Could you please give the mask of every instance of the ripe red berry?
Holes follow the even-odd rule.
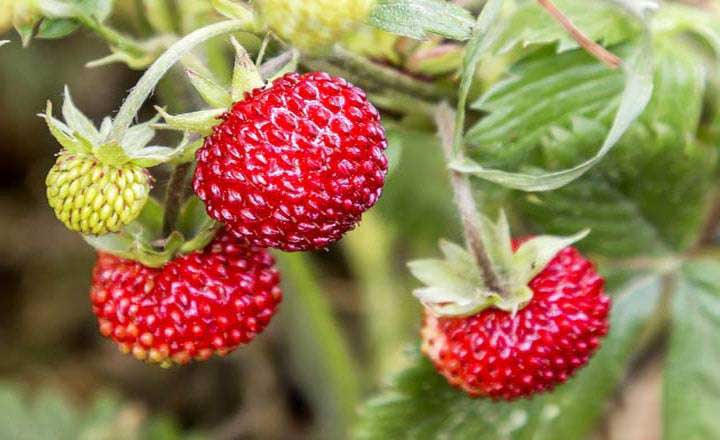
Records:
[[[452,385],[462,389],[472,396],[484,396],[508,400],[550,390],[557,384],[564,382],[586,363],[599,346],[601,338],[607,333],[610,300],[604,293],[604,282],[589,262],[575,248],[567,247],[558,253],[543,270],[528,284],[534,294],[531,301],[515,314],[491,307],[469,317],[438,317],[427,311],[422,331],[423,351]]]
[[[288,251],[312,250],[326,247],[356,225],[364,212],[376,203],[381,194],[387,169],[387,159],[384,153],[387,143],[378,111],[369,103],[364,92],[340,78],[335,78],[325,73],[310,73],[302,75],[291,73],[275,81],[271,86],[250,92],[243,101],[236,102],[197,153],[197,166],[193,182],[195,192],[205,203],[210,216],[226,225],[232,233],[254,246],[279,248]]]
[[[204,249],[176,258],[158,269],[146,267],[139,263],[100,252],[94,271],[90,296],[101,334],[119,343],[122,352],[131,353],[139,359],[168,366],[173,362],[183,364],[193,359],[205,360],[213,354],[225,355],[239,346],[249,342],[267,326],[280,302],[279,275],[272,258],[266,251],[239,245],[232,235],[221,232],[217,238]]]

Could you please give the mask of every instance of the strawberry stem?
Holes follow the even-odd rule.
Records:
[[[537,0],[540,5],[547,10],[550,14],[560,25],[564,27],[571,36],[580,46],[593,56],[614,70],[619,67],[621,63],[621,59],[604,48],[591,39],[584,33],[564,14],[559,10],[551,0]]]
[[[228,20],[201,28],[187,35],[175,43],[156,60],[140,79],[120,108],[113,124],[109,139],[121,140],[123,136],[147,98],[148,98],[160,80],[170,68],[198,45],[214,37],[247,29],[252,24],[241,20]]]
[[[495,270],[479,228],[481,221],[477,204],[472,192],[471,184],[467,175],[450,169],[450,178],[454,193],[454,200],[461,218],[466,243],[469,250],[475,259],[481,271],[487,287],[504,298],[508,298],[508,293],[501,282],[500,278]],[[439,130],[439,134],[443,151],[448,162],[463,157],[462,148],[458,148],[455,152],[453,147],[456,129],[454,112],[445,102],[438,106],[435,116],[435,120]]]
[[[163,228],[163,237],[167,237],[174,229],[179,215],[181,205],[184,197],[186,184],[188,176],[192,168],[192,162],[178,164],[174,169],[169,180],[166,192],[164,205]]]

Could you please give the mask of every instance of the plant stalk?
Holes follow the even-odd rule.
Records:
[[[550,14],[571,36],[583,49],[612,69],[618,68],[622,63],[621,59],[604,48],[591,39],[584,33],[563,13],[556,6],[551,0],[537,0],[540,5],[547,10]]]
[[[380,65],[369,60],[361,56],[336,46],[328,60],[332,63],[342,67],[361,76],[365,76],[388,88],[403,92],[416,97],[426,99],[437,102],[442,99],[447,99],[447,93],[431,83],[414,78],[393,68]]]
[[[167,237],[172,232],[176,225],[185,192],[185,188],[188,177],[192,167],[192,162],[188,162],[176,165],[170,177],[166,192],[164,204],[163,229],[163,237]]]
[[[473,195],[471,185],[467,175],[450,169],[450,179],[454,194],[454,201],[458,208],[462,223],[466,243],[481,270],[484,279],[488,288],[506,298],[507,294],[495,270],[486,248],[479,226],[481,221],[477,204]],[[439,134],[443,151],[448,162],[462,158],[463,153],[461,147],[455,152],[453,146],[457,128],[455,124],[455,113],[445,102],[438,106],[435,116],[435,120],[439,130]]]
[[[132,90],[122,105],[114,121],[110,135],[110,139],[120,140],[132,123],[138,112],[159,81],[172,66],[198,45],[214,37],[246,29],[250,23],[239,20],[228,20],[204,27],[189,34],[175,43],[155,61],[140,79],[137,84]]]

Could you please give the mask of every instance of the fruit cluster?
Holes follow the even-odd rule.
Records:
[[[174,116],[159,110],[167,128],[202,133],[205,139],[192,143],[187,135],[176,149],[145,146],[154,136],[155,120],[131,127],[132,107],[152,92],[152,84],[135,88],[114,121],[107,117],[97,129],[73,104],[68,93],[63,107],[64,123],[53,118],[50,104],[44,116],[52,133],[64,148],[46,179],[48,200],[60,220],[99,248],[90,296],[101,333],[140,360],[167,366],[224,355],[254,339],[269,323],[281,302],[280,276],[268,247],[289,252],[325,249],[354,227],[381,196],[388,169],[387,142],[379,114],[362,89],[324,72],[296,73],[262,77],[242,47],[233,39],[237,57],[229,92],[200,73],[191,72],[191,82],[214,109]],[[448,242],[440,244],[446,259],[411,262],[411,272],[426,285],[414,292],[425,308],[422,351],[450,383],[472,395],[511,400],[551,389],[587,363],[607,332],[610,301],[603,293],[603,280],[571,244],[587,235],[585,231],[571,237],[539,236],[513,242],[504,214],[497,224],[484,219],[466,226],[466,235],[480,237],[466,249]],[[304,51],[316,53],[360,25],[374,4],[374,0],[313,1],[257,0],[263,24]],[[167,206],[163,228],[146,225],[152,179],[146,168],[174,160],[187,168],[194,158],[193,199],[201,209],[203,226],[180,227]],[[180,59],[181,50],[166,52]]]
[[[103,250],[99,251],[90,295],[101,333],[119,344],[120,349],[140,359],[166,366],[206,359],[213,354],[223,355],[248,342],[266,327],[281,301],[279,275],[272,257],[263,249],[274,248],[289,251],[305,251],[326,248],[359,223],[362,213],[374,205],[381,195],[388,164],[385,154],[387,143],[378,111],[371,105],[363,91],[344,80],[319,72],[303,74],[289,73],[270,84],[250,91],[224,114],[197,151],[193,187],[197,196],[205,203],[208,215],[225,226],[208,245],[186,252],[172,252],[159,264],[144,264],[141,258]],[[99,130],[74,144],[61,137],[66,146],[46,179],[48,199],[57,216],[71,229],[89,235],[116,233],[137,218],[148,199],[151,179],[138,158],[118,161],[116,155],[108,155]],[[56,135],[65,128],[48,113],[45,117]],[[79,145],[93,144],[90,151],[79,151]]]

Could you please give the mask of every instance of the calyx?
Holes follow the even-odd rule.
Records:
[[[145,266],[157,268],[161,267],[179,255],[193,252],[205,248],[213,239],[221,226],[208,217],[202,203],[198,198],[193,196],[183,205],[178,220],[176,230],[166,237],[162,236],[162,225],[164,213],[162,206],[156,200],[150,199],[137,219],[118,233],[99,236],[83,236],[86,242],[99,251],[108,253],[123,258],[137,261]]]
[[[230,108],[234,102],[242,101],[247,93],[262,86],[281,75],[296,68],[298,61],[298,54],[292,50],[289,54],[282,54],[275,58],[267,61],[264,65],[259,68],[255,65],[244,48],[239,44],[235,38],[230,38],[236,53],[232,78],[229,87],[219,84],[207,67],[197,63],[187,67],[186,72],[191,83],[203,99],[211,108],[193,112],[176,115],[169,114],[162,107],[155,107],[164,120],[164,124],[154,124],[154,128],[175,130],[203,135],[208,135],[219,122],[218,118]]]
[[[110,135],[112,129],[113,121],[110,117],[105,117],[99,128],[75,106],[69,91],[66,86],[62,112],[65,122],[56,119],[52,114],[52,103],[48,101],[45,113],[38,115],[45,119],[51,133],[65,150],[76,153],[92,155],[101,162],[116,167],[132,164],[145,168],[152,167],[163,163],[170,162],[184,155],[185,150],[191,148],[191,144],[186,137],[176,149],[160,146],[147,146],[155,136],[155,131],[152,127],[158,118],[130,127],[120,139],[112,139]]]
[[[445,240],[440,241],[440,249],[444,255],[444,259],[423,259],[410,262],[408,266],[413,275],[426,285],[412,292],[422,303],[436,315],[460,317],[472,315],[491,307],[514,313],[529,303],[533,294],[529,284],[561,250],[584,238],[589,233],[587,229],[568,237],[543,235],[533,237],[522,243],[514,253],[508,222],[503,212],[496,223],[482,216],[479,228],[489,257],[502,289],[501,293],[488,287],[473,255],[463,247]]]

